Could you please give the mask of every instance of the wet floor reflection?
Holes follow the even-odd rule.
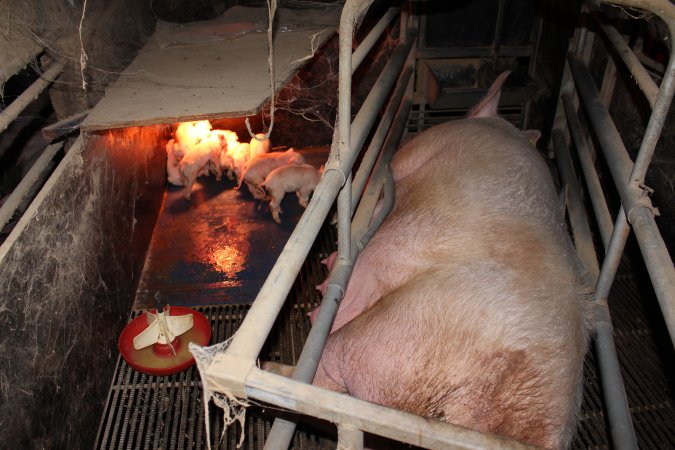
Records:
[[[252,302],[264,282],[303,211],[294,195],[287,195],[282,203],[283,213],[281,226],[272,220],[267,203],[255,201],[244,186],[241,191],[233,190],[234,182],[227,180],[217,181],[212,177],[198,179],[193,188],[190,201],[184,198],[184,189],[172,186],[168,187],[160,214],[157,221],[134,303],[134,309],[154,307],[154,294],[158,291],[163,302],[173,305],[188,306]]]

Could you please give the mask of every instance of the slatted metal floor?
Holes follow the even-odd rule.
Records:
[[[95,449],[206,449],[206,437],[204,427],[204,412],[201,383],[196,366],[176,375],[164,377],[144,375],[130,368],[120,356],[100,425]],[[306,314],[320,303],[320,296],[315,287],[327,276],[327,269],[319,262],[335,248],[336,236],[334,227],[327,226],[313,247],[294,285],[282,312],[261,354],[262,359],[287,364],[295,364],[310,328],[310,322]],[[235,333],[249,308],[248,304],[194,307],[209,318],[212,329],[212,343],[224,341]],[[243,449],[262,449],[274,418],[281,413],[270,408],[252,407],[247,412]],[[222,411],[210,405],[211,443],[220,443],[213,448],[235,449],[239,438],[240,426],[233,426],[223,432]],[[334,449],[336,444],[332,436],[321,430],[314,430],[310,425],[301,425],[293,441],[293,449]]]
[[[638,259],[634,258],[632,263],[624,257],[609,297],[609,305],[614,328],[614,337],[638,443],[640,449],[675,449],[675,355],[657,302],[643,267]],[[594,352],[591,348],[585,362],[585,384],[580,426],[572,448],[579,449],[612,448],[608,444],[607,427]]]
[[[206,449],[201,383],[196,368],[168,377],[147,376],[136,372],[120,359],[100,426],[96,448],[107,449]],[[667,341],[663,341],[652,299],[640,294],[642,289],[631,272],[629,264],[623,263],[610,298],[615,328],[615,336],[640,448],[649,449],[675,448],[675,411],[673,407],[672,380],[675,358],[667,350]],[[290,364],[296,361],[310,327],[306,314],[319,300],[313,286],[325,276],[326,269],[318,263],[327,250],[314,251],[306,263],[263,353],[265,359]],[[593,449],[610,448],[594,353],[590,351],[586,360],[584,398],[579,429],[573,444],[573,449]],[[210,319],[213,331],[213,342],[220,342],[233,335],[248,310],[249,305],[196,307]],[[262,449],[276,411],[254,406],[247,414],[244,449]],[[296,434],[292,449],[333,449],[336,445],[332,435],[305,426]],[[223,449],[236,449],[240,431],[238,426],[231,427],[222,434],[222,412],[211,406],[211,439]],[[330,248],[332,238],[324,238],[321,247]]]

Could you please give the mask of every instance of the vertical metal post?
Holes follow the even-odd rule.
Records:
[[[610,426],[610,433],[614,449],[638,449],[637,440],[633,426],[630,410],[624,386],[613,336],[613,328],[607,302],[609,292],[617,271],[626,241],[630,231],[623,209],[621,207],[595,289],[593,301],[598,305],[594,344],[596,348],[601,378],[601,384]]]
[[[493,57],[498,58],[500,50],[501,44],[501,34],[503,19],[505,0],[499,0],[495,28],[493,46]]]
[[[561,131],[556,129],[552,133],[553,146],[555,153],[564,188],[567,193],[567,207],[577,253],[583,265],[590,275],[592,280],[596,280],[599,273],[599,267],[592,237],[582,198],[581,189],[577,180],[568,148],[565,142],[564,137]]]
[[[362,431],[349,425],[338,424],[338,450],[363,450],[364,436]]]
[[[566,114],[567,123],[574,142],[582,169],[600,233],[604,248],[608,248],[609,242],[613,229],[613,222],[607,206],[597,173],[595,169],[590,149],[591,145],[582,130],[581,123],[576,115],[571,96],[566,93],[561,96]]]
[[[337,200],[338,239],[338,260],[344,264],[350,264],[352,259],[351,254],[352,231],[351,228],[351,200],[352,194],[351,190],[352,184],[352,175],[350,171],[347,177],[347,179],[341,190]]]

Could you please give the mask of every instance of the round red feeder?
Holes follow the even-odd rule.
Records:
[[[143,314],[132,320],[123,330],[119,337],[118,344],[120,354],[129,365],[140,372],[158,376],[165,376],[180,372],[192,366],[195,362],[193,355],[189,352],[188,345],[190,341],[202,346],[209,344],[211,333],[211,328],[208,319],[201,313],[189,308],[177,306],[170,306],[170,312],[165,312],[171,316],[193,314],[193,327],[183,334],[175,338],[172,344],[176,353],[174,357],[169,344],[156,343],[139,350],[134,349],[133,339],[148,327],[147,316]],[[150,311],[156,314],[156,309]]]

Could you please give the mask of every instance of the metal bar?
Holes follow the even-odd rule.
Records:
[[[414,47],[416,32],[415,30],[410,30],[405,43],[401,43],[392,53],[387,64],[373,86],[371,90],[353,121],[350,142],[352,149],[356,149],[353,155],[356,159],[356,154],[361,148],[369,134],[374,123],[377,119],[377,113],[381,110],[398,78],[406,61]],[[353,159],[349,166],[353,166]]]
[[[504,7],[504,0],[499,0],[498,5],[496,21],[495,26],[494,40],[493,47],[494,51],[493,56],[498,56],[501,45],[501,32],[503,19]]]
[[[352,74],[355,72],[377,41],[394,19],[399,13],[399,8],[390,8],[372,29],[355,50],[351,56]]]
[[[656,84],[635,54],[629,47],[623,38],[616,29],[616,28],[603,22],[603,20],[596,13],[591,16],[593,16],[603,31],[610,42],[614,47],[644,94],[651,107],[654,108],[659,90]]]
[[[669,25],[675,22],[675,6],[668,0],[616,0],[606,1],[602,0],[603,3],[607,3],[632,7],[648,10],[659,16]]]
[[[600,233],[604,248],[608,248],[609,242],[613,229],[613,223],[595,167],[591,156],[590,143],[587,138],[585,133],[583,133],[581,124],[576,114],[571,96],[566,93],[562,95],[562,100],[566,115],[568,127],[575,145],[591,202]]]
[[[630,176],[633,183],[640,185],[644,184],[645,175],[649,165],[669,111],[675,90],[675,45],[671,50],[669,62],[665,74],[660,86],[658,97],[652,109],[652,113],[649,120],[632,172]],[[671,39],[675,36],[671,28]]]
[[[79,137],[66,153],[64,157],[45,183],[28,207],[15,227],[0,246],[0,263],[7,257],[13,245],[26,229],[29,223],[39,210],[48,195],[52,193],[59,178],[62,176],[63,172],[79,161],[81,157],[84,147],[84,139]]]
[[[412,68],[407,68],[402,75],[394,93],[381,118],[377,128],[361,161],[352,184],[352,216],[356,209],[359,199],[362,194],[370,173],[386,137],[405,92],[407,86],[412,76]]]
[[[338,424],[338,445],[337,450],[363,450],[364,438],[363,432],[349,425]]]
[[[540,48],[543,28],[543,18],[538,14],[535,19],[535,23],[532,35],[537,37],[534,40],[534,46],[531,53],[529,56],[528,71],[528,76],[535,81],[537,79],[536,72],[536,63]],[[522,117],[522,128],[526,129],[529,125],[533,99],[529,98],[525,105]]]
[[[294,230],[241,325],[234,337],[227,353],[239,358],[253,362],[258,355],[292,285],[337,195],[345,180],[339,170],[326,170],[310,201],[308,206]],[[215,362],[209,368],[208,372],[220,370]],[[228,372],[227,365],[221,369]]]
[[[293,379],[298,381],[311,382],[315,374],[328,335],[332,326],[336,313],[352,272],[355,259],[361,247],[357,247],[353,243],[352,254],[355,258],[350,261],[344,262],[338,260],[329,277],[326,294],[323,298],[319,312],[314,322],[293,373]],[[292,420],[276,418],[265,444],[265,450],[286,450],[290,444],[296,425]],[[353,242],[362,242],[372,217],[375,203],[367,205],[363,201],[354,217],[354,222],[352,227],[354,238]],[[379,194],[379,187],[383,183],[379,180],[384,176],[386,167],[395,146],[387,145],[384,149],[368,186],[368,191],[376,191],[375,202]],[[407,108],[400,108],[396,120],[397,124],[406,121],[410,106]],[[393,188],[390,196],[393,204]],[[386,212],[387,205],[382,209]]]
[[[412,102],[410,98],[401,105],[396,123],[393,125],[386,143],[383,158],[382,170],[384,177],[384,194],[382,207],[379,213],[376,217],[372,217],[372,220],[364,235],[357,240],[356,244],[359,249],[365,248],[365,246],[393,208],[394,204],[394,182],[389,165],[391,160],[391,156],[398,147],[407,123],[407,118],[412,107]]]
[[[338,197],[337,208],[338,244],[338,260],[347,263],[352,261],[351,242],[352,238],[351,219],[351,206],[352,194],[351,190],[352,182],[352,175],[350,171]]]
[[[8,106],[0,113],[0,132],[4,131],[19,115],[31,102],[35,100],[40,93],[58,77],[63,70],[65,64],[59,61],[55,61],[41,76],[41,77],[32,84]]]
[[[422,48],[418,49],[418,59],[440,59],[459,58],[482,57],[490,57],[495,56],[493,46],[481,46],[479,47],[436,48],[432,47]],[[533,46],[501,46],[496,57],[530,57],[532,54]]]
[[[0,231],[10,221],[15,213],[29,196],[31,191],[35,192],[36,188],[41,185],[48,173],[50,166],[57,152],[63,147],[63,143],[58,143],[46,147],[30,169],[9,196],[5,202],[0,208]]]
[[[675,344],[675,270],[665,245],[659,235],[658,229],[654,220],[651,202],[645,194],[640,178],[636,173],[640,171],[636,163],[634,168],[617,129],[601,99],[590,74],[584,64],[575,57],[569,56],[569,65],[581,98],[584,103],[618,191],[627,216],[635,231],[641,251],[645,260],[671,339]],[[657,137],[647,135],[651,132],[660,132],[661,127],[654,116],[662,111],[664,100],[661,94],[653,111],[638,157],[643,162],[641,168],[646,169],[648,161],[640,156],[649,151],[647,141],[655,142]],[[661,90],[669,90],[672,98],[672,81],[667,88],[665,78]],[[672,64],[675,60],[671,58],[668,79],[673,77]]]
[[[80,123],[86,118],[91,110],[89,109],[84,111],[70,116],[64,119],[43,128],[42,129],[42,134],[45,139],[51,140],[60,138],[70,133],[79,128]]]
[[[487,448],[496,449],[530,449],[534,447],[504,437],[476,431],[459,426],[422,417],[409,413],[396,410],[310,385],[268,372],[253,367],[247,379],[246,392],[247,397],[299,412],[335,423],[349,423],[354,427],[369,433],[384,436],[406,443],[425,448],[442,450]]]
[[[623,208],[621,207],[594,292],[594,301],[597,305],[594,342],[599,365],[604,402],[608,417],[613,448],[622,449],[638,449],[637,440],[633,426],[630,410],[624,386],[613,336],[613,328],[607,302],[611,286],[615,277],[630,230]]]
[[[616,66],[612,58],[608,58],[604,73],[600,91],[600,95],[606,107],[609,108],[611,100],[613,96],[614,91],[616,82]]]
[[[577,253],[586,270],[590,273],[592,280],[596,280],[599,273],[599,269],[597,257],[582,198],[581,188],[578,183],[567,144],[561,130],[555,129],[552,133],[552,140],[558,166],[567,196],[567,207]]]

